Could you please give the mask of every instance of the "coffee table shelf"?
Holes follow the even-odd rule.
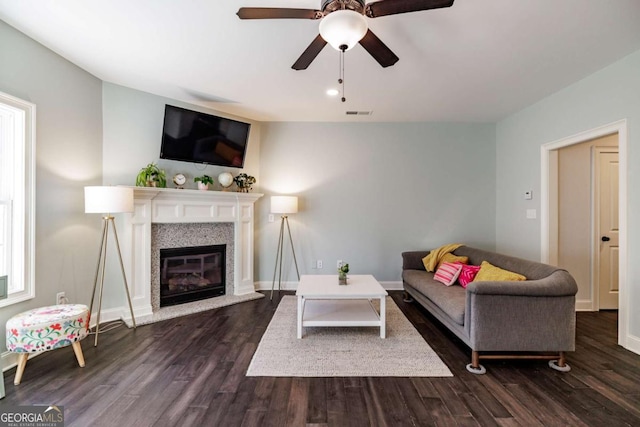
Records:
[[[302,326],[317,327],[327,326],[328,327],[346,327],[369,326],[380,326],[380,316],[376,310],[368,300],[309,300],[305,302],[303,322]]]
[[[380,338],[386,338],[386,300],[387,293],[372,275],[357,275],[349,276],[349,285],[339,285],[337,275],[302,275],[296,294],[298,299],[297,328],[297,338],[301,340],[304,327],[380,327]],[[372,303],[372,299],[380,299],[380,304],[379,312]]]

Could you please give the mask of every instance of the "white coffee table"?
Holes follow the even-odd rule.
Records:
[[[385,299],[388,294],[372,275],[349,275],[347,285],[338,285],[338,275],[302,275],[296,292],[297,298],[297,338],[301,340],[303,327],[356,327],[367,326],[380,328],[380,337],[385,339],[386,333],[385,325],[386,309]],[[373,299],[380,299],[380,308],[379,313],[372,303]]]

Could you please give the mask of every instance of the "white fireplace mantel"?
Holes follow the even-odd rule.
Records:
[[[151,295],[151,223],[234,223],[234,295],[241,295],[255,292],[253,272],[254,230],[254,203],[264,195],[255,193],[246,193],[139,187],[134,187],[134,213],[121,215],[121,222],[118,226],[121,236],[121,244],[127,277],[129,281],[132,303],[136,320],[143,321],[153,315]]]

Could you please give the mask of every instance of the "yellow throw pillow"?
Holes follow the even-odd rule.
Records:
[[[523,281],[527,280],[526,277],[517,273],[502,269],[493,265],[486,261],[483,261],[480,269],[473,281]]]
[[[468,262],[468,257],[464,256],[458,256],[451,253],[448,253],[443,256],[442,257],[438,263],[437,268],[439,268],[442,264],[446,262],[451,263],[455,263],[457,262],[463,264],[467,264]]]

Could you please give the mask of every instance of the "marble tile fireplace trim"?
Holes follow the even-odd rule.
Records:
[[[234,228],[232,223],[187,223],[171,224],[153,223],[152,228],[151,251],[151,301],[153,313],[160,309],[160,249],[167,249],[226,244],[226,260],[225,295],[234,295],[233,266]]]
[[[143,324],[167,317],[156,315],[166,309],[159,309],[152,297],[152,224],[184,224],[231,223],[233,236],[232,245],[231,268],[227,268],[233,282],[227,286],[227,296],[221,297],[230,304],[260,296],[255,294],[253,274],[254,232],[254,204],[263,194],[247,193],[134,187],[134,213],[118,215],[118,229],[126,272],[129,283],[133,308],[137,323]],[[189,309],[190,304],[182,304],[179,316],[199,311]],[[120,317],[129,323],[130,319],[129,309],[122,308]],[[175,245],[182,246],[184,242]]]

